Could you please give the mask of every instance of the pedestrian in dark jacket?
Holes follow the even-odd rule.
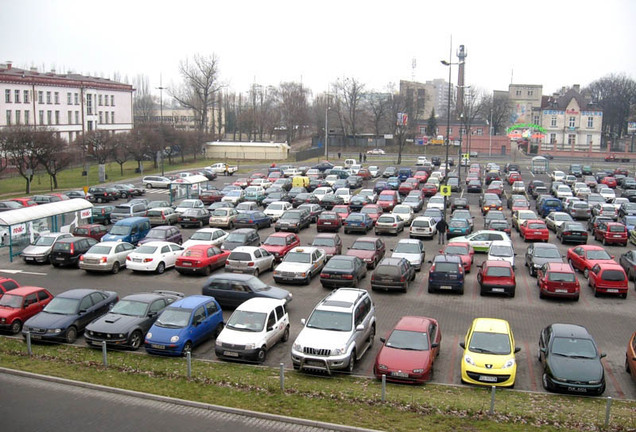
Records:
[[[438,234],[438,244],[445,244],[446,238],[446,233],[448,226],[444,218],[437,222],[436,227]]]

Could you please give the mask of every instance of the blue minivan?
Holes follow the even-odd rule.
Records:
[[[460,256],[452,255],[437,255],[431,263],[431,267],[429,271],[428,284],[428,292],[432,293],[436,291],[446,291],[455,292],[460,294],[464,294],[464,269]]]
[[[538,211],[541,216],[545,217],[551,212],[563,212],[563,205],[561,200],[556,198],[545,198],[542,202]]]
[[[162,311],[146,335],[144,346],[147,352],[151,354],[178,356],[184,355],[198,345],[210,339],[219,335],[224,326],[222,310],[219,304],[214,297],[202,295],[192,295],[173,303]]]
[[[151,228],[150,221],[148,217],[130,217],[120,220],[112,226],[108,233],[102,237],[101,241],[118,241],[127,242],[136,246],[140,240],[146,237]]]
[[[400,182],[404,182],[407,179],[411,177],[412,177],[412,172],[411,168],[400,168],[398,171],[398,178]]]

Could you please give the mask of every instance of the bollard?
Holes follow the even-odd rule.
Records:
[[[605,421],[605,425],[606,429],[609,425],[610,421],[611,408],[612,402],[612,397],[610,396],[608,397],[607,398],[606,408]]]
[[[495,398],[496,387],[492,385],[491,390],[491,398],[490,409],[489,414],[492,415],[494,414]]]
[[[103,361],[103,365],[106,367],[108,367],[107,354],[107,344],[105,340],[103,340],[102,343],[102,349]]]
[[[31,356],[32,356],[32,352],[31,337],[30,331],[27,331],[26,334],[26,339],[28,355]]]
[[[191,352],[189,351],[186,352],[187,370],[187,378],[190,379],[191,377]]]
[[[281,391],[285,392],[285,387],[284,382],[285,380],[284,363],[281,362],[280,365],[280,370],[279,374],[280,378],[280,385]]]
[[[384,402],[385,402],[386,398],[386,374],[383,374],[382,377],[382,386],[381,401]]]

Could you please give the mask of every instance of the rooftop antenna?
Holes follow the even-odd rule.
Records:
[[[415,77],[416,65],[417,67],[416,62],[417,64],[416,58],[412,58],[412,66],[411,64],[412,69],[411,80],[414,81],[415,81]]]
[[[514,70],[515,69],[511,69],[511,80],[510,84],[513,84],[514,80],[513,82]]]

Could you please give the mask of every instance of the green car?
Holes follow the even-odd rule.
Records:
[[[107,225],[111,223],[111,212],[114,210],[115,206],[109,205],[105,205],[101,206],[96,206],[92,208],[92,222]]]

